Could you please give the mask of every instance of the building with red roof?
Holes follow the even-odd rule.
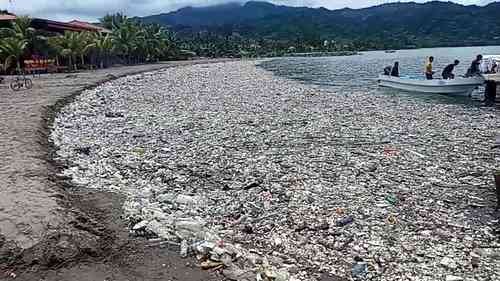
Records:
[[[0,14],[0,21],[14,21],[16,18],[16,16],[11,14]]]
[[[82,21],[74,20],[70,22],[62,22],[45,19],[33,18],[31,24],[33,28],[42,30],[50,32],[63,33],[66,31],[84,32],[85,31],[91,32],[106,33],[111,33],[111,31],[100,26],[91,24],[87,22]],[[15,21],[17,15],[11,14],[0,14],[0,22],[8,22]]]
[[[32,21],[32,26],[37,29],[40,29],[51,32],[63,33],[66,31],[84,32],[85,31],[89,32],[110,33],[111,31],[96,25],[93,25],[89,23],[75,20],[70,22],[61,22],[44,19],[34,18]]]
[[[81,28],[87,29],[90,31],[92,31],[102,33],[111,33],[111,31],[107,29],[100,26],[94,25],[87,22],[75,20],[68,22],[70,24],[74,26],[77,26]]]

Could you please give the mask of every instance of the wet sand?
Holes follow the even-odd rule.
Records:
[[[33,89],[14,92],[9,89],[7,84],[0,85],[0,184],[0,280],[15,278],[19,280],[98,280],[147,280],[161,278],[187,280],[210,280],[209,276],[190,266],[186,266],[186,260],[182,260],[165,249],[147,247],[146,242],[139,239],[130,239],[125,222],[121,220],[121,197],[115,194],[91,191],[72,190],[70,185],[65,186],[65,179],[56,177],[58,164],[51,162],[51,148],[47,140],[48,128],[56,111],[81,91],[117,77],[168,67],[208,62],[204,61],[187,61],[124,67],[70,74],[51,74],[33,78]]]

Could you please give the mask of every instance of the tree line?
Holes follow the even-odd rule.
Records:
[[[93,32],[76,32],[66,31],[63,35],[32,28],[30,17],[20,16],[11,23],[0,27],[0,72],[5,73],[19,72],[23,67],[24,60],[34,57],[40,57],[53,59],[56,65],[72,70],[95,68],[104,68],[117,64],[153,63],[162,60],[177,60],[192,57],[207,57],[211,58],[224,57],[240,58],[245,57],[274,57],[306,52],[337,52],[354,51],[367,48],[365,42],[349,41],[325,41],[313,36],[301,36],[292,42],[288,40],[274,40],[263,38],[253,38],[225,30],[192,32],[183,33],[182,31],[176,34],[170,30],[158,24],[147,24],[119,13],[105,16],[100,20],[100,26],[110,31],[105,33]]]
[[[123,64],[131,64],[155,62],[162,60],[177,59],[183,58],[183,53],[179,49],[174,34],[167,29],[157,24],[143,24],[120,14],[108,15],[101,19],[101,26],[111,31],[110,33],[86,32],[77,32],[67,31],[63,34],[56,34],[41,30],[35,30],[31,25],[31,18],[24,16],[17,17],[9,26],[0,27],[0,62],[2,72],[20,71],[24,60],[37,56],[54,59],[57,65],[63,65],[72,70],[95,67],[104,68],[118,63]]]

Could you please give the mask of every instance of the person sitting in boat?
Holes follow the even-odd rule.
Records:
[[[392,68],[391,66],[386,66],[383,71],[385,73],[383,74],[389,76],[391,74]]]
[[[491,73],[497,73],[498,71],[498,65],[496,61],[493,61],[493,64],[491,69]]]
[[[433,71],[433,67],[434,57],[432,56],[430,56],[427,63],[426,62],[425,69],[425,73],[426,79],[431,80],[433,79],[433,76],[435,72]]]
[[[455,75],[453,73],[455,67],[460,63],[459,60],[455,60],[453,64],[449,64],[449,65],[445,67],[442,73],[443,80],[444,79],[454,79],[455,77]]]
[[[399,62],[395,62],[393,67],[392,68],[390,75],[391,76],[395,77],[399,77]]]
[[[470,77],[475,76],[481,74],[480,68],[481,62],[483,58],[482,55],[478,55],[474,61],[472,61],[471,65],[466,74],[466,77]]]

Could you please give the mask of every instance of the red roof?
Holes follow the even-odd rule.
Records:
[[[12,21],[16,19],[16,16],[15,15],[7,14],[0,14],[0,21]]]
[[[90,30],[83,29],[76,26],[69,25],[55,24],[48,23],[47,26],[49,28],[52,30],[56,30],[71,31],[79,32],[84,31],[88,31]]]
[[[95,25],[89,23],[76,21],[68,22],[60,22],[51,20],[35,18],[32,21],[32,27],[39,29],[55,32],[74,31],[78,32],[87,31],[94,32],[109,33],[110,31]]]
[[[74,20],[67,23],[83,29],[85,29],[92,30],[97,32],[110,33],[111,31],[102,27],[85,22],[76,20]]]
[[[102,27],[85,22],[76,20],[70,22],[64,23],[66,22],[61,22],[50,20],[45,19],[33,18],[32,21],[32,26],[39,29],[47,29],[50,31],[62,32],[67,31],[74,31],[78,32],[85,31],[105,33],[111,33],[111,31]],[[16,16],[11,14],[0,14],[0,21],[14,21],[16,18]]]

